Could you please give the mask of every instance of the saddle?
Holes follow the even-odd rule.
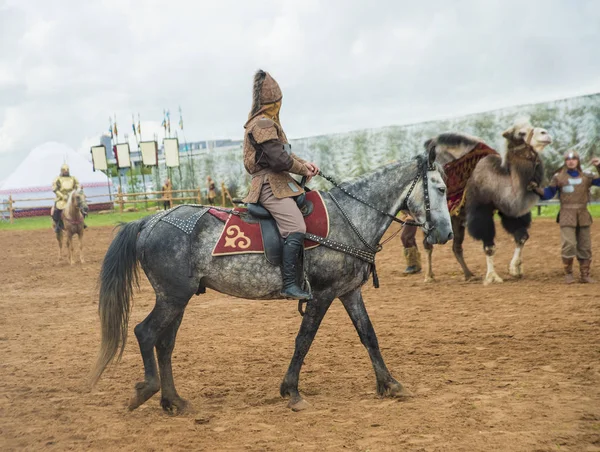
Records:
[[[235,207],[234,214],[213,208],[208,212],[225,223],[222,233],[213,250],[212,255],[217,256],[258,253],[264,253],[266,260],[273,265],[280,266],[282,262],[283,239],[280,234],[274,219],[268,211],[261,204],[249,204],[245,207]],[[321,195],[315,191],[310,191],[296,198],[296,202],[304,216],[308,232],[327,238],[329,230],[329,220],[327,211]],[[311,249],[319,244],[305,239],[305,249]]]

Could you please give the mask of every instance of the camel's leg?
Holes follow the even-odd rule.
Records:
[[[299,411],[308,407],[308,403],[301,396],[298,389],[299,375],[304,359],[308,352],[316,334],[321,322],[325,315],[333,300],[331,299],[318,299],[307,303],[306,310],[302,320],[301,326],[295,341],[295,347],[294,354],[280,388],[280,393],[282,397],[290,397],[288,407],[295,411]]]
[[[512,259],[509,265],[509,272],[511,276],[519,278],[523,276],[522,251],[525,244],[529,237],[528,230],[531,223],[531,212],[523,216],[515,218],[501,215],[502,225],[509,233],[513,235],[516,245],[515,251]]]
[[[366,348],[369,354],[376,376],[378,394],[382,396],[386,395],[395,396],[410,396],[410,393],[404,389],[402,385],[393,378],[386,366],[382,357],[375,332],[365,307],[360,287],[351,292],[340,297],[340,298],[356,329],[362,343]]]
[[[176,390],[172,373],[172,366],[171,359],[176,340],[176,336],[183,317],[183,310],[178,315],[165,330],[157,341],[156,346],[161,385],[161,405],[164,410],[172,414],[176,410],[179,414],[189,408],[189,404],[179,396]]]
[[[160,383],[154,351],[158,341],[176,319],[181,316],[187,303],[169,298],[162,298],[157,296],[157,300],[154,308],[150,314],[139,324],[135,327],[134,331],[138,341],[144,365],[144,381],[138,382],[135,386],[135,391],[129,402],[129,410],[135,409],[141,405],[160,390]],[[165,358],[165,353],[168,349],[169,341],[166,339],[160,346],[163,359]],[[173,336],[176,332],[176,328],[173,334]]]
[[[483,282],[484,285],[488,285],[494,283],[502,283],[503,281],[501,277],[495,272],[494,260],[495,250],[495,246],[485,246],[484,251],[486,256],[487,270],[486,276]]]
[[[83,265],[84,261],[83,244],[83,238],[84,234],[83,229],[78,233],[79,241],[80,257],[80,261]]]
[[[426,239],[423,242],[424,250],[425,248],[426,264],[425,275],[424,282],[428,283],[435,282],[435,277],[432,268],[432,261],[433,245],[429,244]]]
[[[453,244],[453,252],[457,260],[461,267],[464,274],[465,281],[473,280],[475,276],[470,270],[466,264],[463,254],[463,244],[465,236],[465,232],[464,217],[460,216],[452,216],[451,218],[453,231],[454,235]]]
[[[496,273],[494,265],[495,243],[494,245],[495,231],[495,225],[493,217],[494,213],[494,206],[486,204],[473,205],[468,206],[467,219],[467,225],[469,233],[476,239],[483,241],[487,264],[487,272],[483,284],[486,285],[497,282],[503,282],[502,278]]]

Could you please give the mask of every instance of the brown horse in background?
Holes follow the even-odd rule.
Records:
[[[63,231],[66,235],[66,244],[68,251],[68,258],[70,265],[74,264],[74,253],[73,236],[76,235],[79,237],[80,262],[84,263],[83,251],[84,217],[88,211],[88,207],[85,196],[82,189],[72,191],[69,195],[66,206],[61,215],[63,226],[56,235],[59,247],[58,254],[58,259],[61,259],[63,240]]]

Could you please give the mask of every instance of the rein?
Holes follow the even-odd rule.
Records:
[[[324,178],[348,196],[396,222],[401,224],[401,228],[390,237],[383,242],[373,246],[366,240],[352,221],[350,217],[333,194],[329,193],[329,196],[340,211],[351,228],[362,243],[367,247],[368,251],[363,250],[308,233],[304,236],[310,240],[330,248],[358,258],[372,265],[373,279],[374,288],[379,288],[379,282],[376,270],[375,259],[375,254],[383,249],[383,245],[396,236],[402,229],[406,225],[418,226],[427,229],[427,234],[435,228],[427,226],[431,220],[430,200],[429,196],[427,176],[427,171],[434,169],[433,165],[428,165],[426,157],[417,156],[420,162],[419,169],[401,205],[400,211],[408,209],[408,200],[419,179],[422,178],[423,182],[425,210],[426,210],[426,223],[419,223],[411,221],[404,221],[378,208],[374,205],[349,192],[331,177],[319,172],[319,175]]]

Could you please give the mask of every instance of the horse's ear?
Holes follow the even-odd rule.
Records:
[[[425,145],[429,144],[429,146],[426,146],[427,151],[428,155],[428,161],[429,165],[431,165],[435,162],[437,155],[437,151],[436,146],[432,143],[430,142],[433,140],[428,140]]]
[[[511,127],[505,130],[502,134],[503,137],[507,139],[508,139],[513,135],[515,128],[515,126],[511,126]]]

